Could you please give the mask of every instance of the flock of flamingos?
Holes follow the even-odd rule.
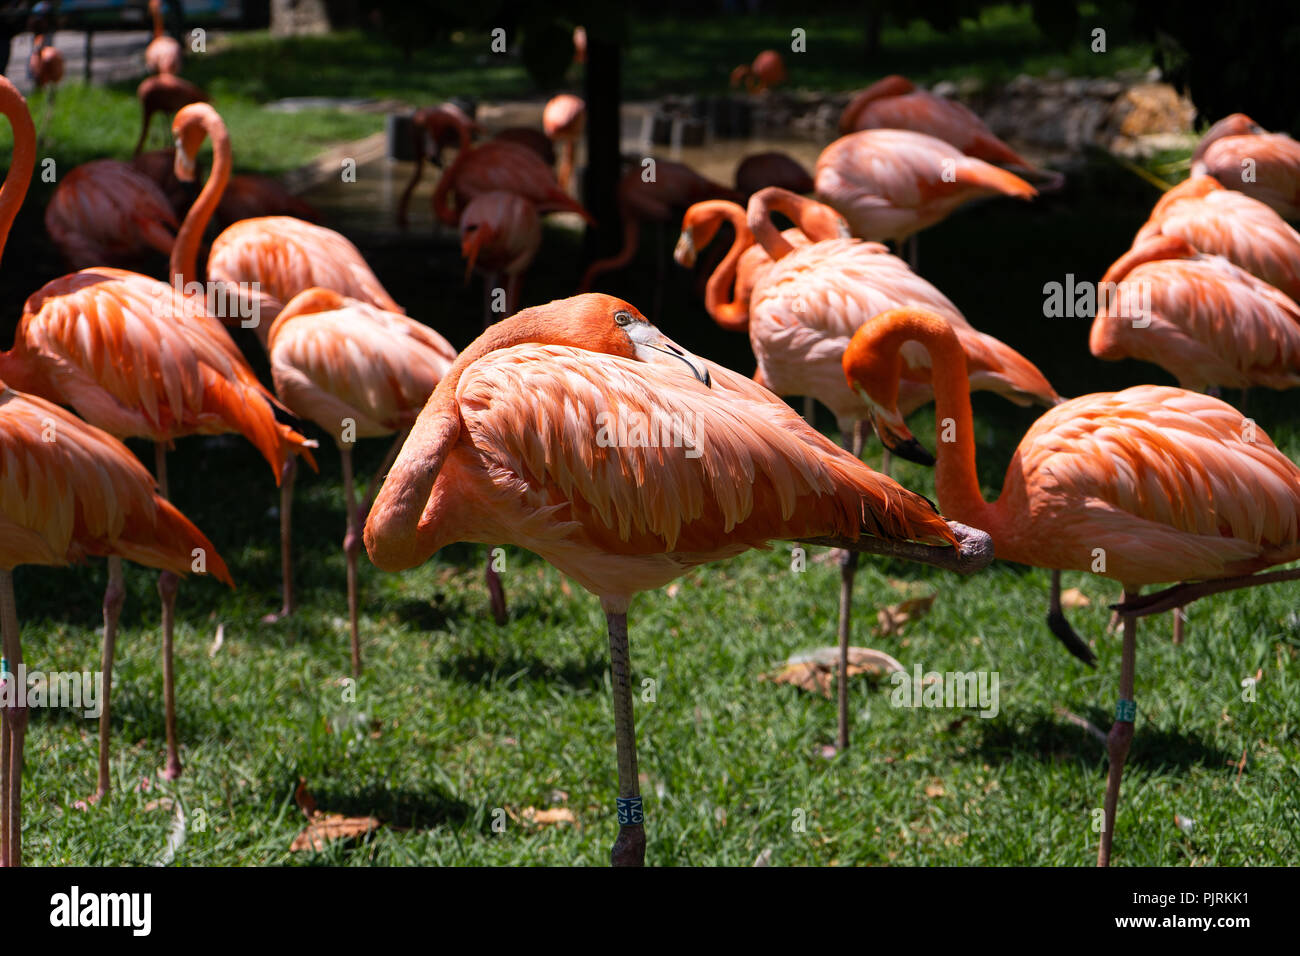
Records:
[[[543,131],[516,128],[491,138],[451,103],[417,113],[418,162],[399,214],[403,218],[426,158],[454,149],[432,197],[435,219],[458,229],[466,267],[486,274],[488,298],[504,289],[507,311],[461,353],[392,300],[355,247],[274,182],[232,176],[232,145],[219,112],[178,75],[181,51],[158,27],[141,93],[145,139],[153,111],[173,112],[174,150],[96,161],[64,175],[45,213],[48,231],[74,270],[32,292],[0,369],[0,595],[6,670],[22,663],[12,569],[107,557],[102,674],[109,691],[125,560],[160,570],[168,777],[179,775],[171,637],[178,579],[197,570],[234,584],[213,543],[167,500],[167,448],[190,434],[242,433],[263,454],[282,493],[283,605],[270,619],[295,612],[290,516],[297,458],[316,464],[297,420],[310,420],[338,444],[347,498],[346,550],[352,665],[359,672],[356,566],[361,549],[385,572],[414,567],[450,542],[506,543],[536,552],[601,599],[610,641],[618,773],[616,864],[642,864],[646,845],[633,724],[627,618],[631,598],[705,564],[786,539],[841,548],[840,745],[848,742],[844,681],[854,569],[860,552],[890,555],[971,574],[995,557],[1055,571],[1097,572],[1122,584],[1123,653],[1098,862],[1108,864],[1122,772],[1133,733],[1136,620],[1212,593],[1300,576],[1300,569],[1258,573],[1300,557],[1300,470],[1217,389],[1300,385],[1300,236],[1284,219],[1300,217],[1300,144],[1235,114],[1212,127],[1195,152],[1192,177],[1163,196],[1131,247],[1104,276],[1118,294],[1099,300],[1090,345],[1098,358],[1138,357],[1169,370],[1183,387],[1142,386],[1062,400],[1030,359],[973,327],[949,299],[882,243],[912,244],[917,233],[979,197],[1030,199],[1059,175],[1032,167],[965,107],[890,76],[856,96],[811,176],[780,154],[751,157],[735,190],[664,160],[648,182],[638,162],[618,185],[625,230],[623,251],[588,268],[579,295],[518,311],[521,278],[543,238],[538,216],[557,210],[589,216],[569,192],[584,103],[567,93],[546,105]],[[735,238],[707,282],[704,307],[722,327],[748,333],[758,367],[751,378],[687,352],[659,331],[630,303],[586,289],[633,258],[641,225],[685,212],[674,257],[689,267],[727,223]],[[976,475],[970,392],[980,389],[1048,409],[1021,439],[996,502],[984,501]],[[28,711],[7,700],[0,739],[0,863],[19,863],[22,756]],[[26,101],[0,78],[0,107],[14,130],[13,157],[0,194],[0,250],[28,189],[38,149]],[[889,452],[936,466],[938,507],[859,460],[868,423]],[[601,413],[690,424],[690,448],[598,442]],[[350,450],[356,439],[396,435],[385,463],[358,502]],[[271,363],[273,388],[259,381],[225,328],[250,315]],[[847,448],[826,439],[778,396],[809,396],[834,411]],[[768,51],[732,77],[756,94],[785,78],[779,55]],[[908,413],[931,401],[944,428],[933,459],[906,427]],[[1070,651],[1091,662],[1092,652],[1066,623],[1054,592],[1049,622]],[[176,204],[208,139],[212,167],[187,211]],[[169,255],[168,282],[124,268],[151,249]],[[97,799],[107,797],[110,707],[102,708]],[[152,475],[121,442],[131,436],[156,443]],[[505,620],[505,591],[488,567],[493,613]],[[199,245],[214,215],[223,225],[200,268]],[[37,50],[33,71],[55,59]]]

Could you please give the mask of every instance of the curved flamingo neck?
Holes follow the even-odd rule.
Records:
[[[605,272],[621,269],[632,261],[639,247],[640,229],[640,216],[626,203],[620,203],[620,210],[623,223],[623,244],[620,252],[612,256],[591,263],[584,274],[579,291],[584,292],[589,291],[596,277]]]
[[[697,226],[692,225],[692,231],[700,230],[700,234],[694,238],[697,248],[708,246],[724,219],[732,224],[735,234],[732,246],[707,281],[705,293],[705,308],[719,326],[730,331],[744,332],[748,330],[748,302],[735,301],[733,289],[739,261],[746,249],[753,245],[754,240],[746,222],[744,212],[735,204],[723,199],[700,204],[702,213],[707,217]]]
[[[161,38],[164,34],[164,25],[161,10],[161,4],[155,0],[149,3],[149,7],[153,22],[153,35],[155,39]]]
[[[747,221],[754,238],[775,261],[790,253],[795,248],[779,231],[770,217],[773,211],[780,212],[792,221],[812,242],[848,236],[846,226],[837,231],[824,217],[829,216],[839,222],[838,215],[818,202],[777,187],[767,187],[757,192],[750,198],[747,210]]]
[[[213,146],[212,168],[202,190],[187,214],[177,235],[170,259],[170,272],[174,280],[185,284],[198,278],[197,266],[198,250],[201,239],[218,205],[230,178],[232,166],[231,148],[228,132],[218,113],[210,107],[201,106],[202,126]]]
[[[949,517],[993,532],[989,525],[996,524],[994,507],[983,499],[977,476],[973,418],[966,358],[959,340],[947,322],[934,316],[912,313],[896,313],[887,319],[884,332],[878,338],[871,349],[899,364],[899,350],[907,341],[917,341],[926,348],[931,358],[937,435],[936,448],[936,488],[941,510]]]
[[[35,129],[24,97],[6,80],[0,77],[0,110],[8,119],[13,131],[14,144],[10,168],[0,189],[0,255],[2,255],[13,223],[28,191],[35,164]]]

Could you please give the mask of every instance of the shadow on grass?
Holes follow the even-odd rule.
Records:
[[[1106,747],[1090,734],[1055,715],[1037,714],[1025,722],[1011,720],[977,721],[977,730],[981,739],[969,749],[970,759],[1004,760],[1026,757],[1047,763],[1074,759],[1086,764],[1105,764]],[[1237,756],[1205,742],[1199,735],[1152,726],[1139,722],[1125,766],[1139,764],[1149,768],[1170,767],[1181,770],[1197,765],[1212,769],[1222,768]],[[1092,707],[1080,714],[1104,732],[1110,729],[1113,715],[1099,707]]]
[[[473,818],[473,807],[432,784],[429,789],[416,792],[403,788],[390,789],[376,784],[351,790],[337,789],[312,790],[317,805],[323,812],[341,814],[347,816],[376,816],[388,827],[415,830],[427,830],[443,825],[462,827]]]
[[[523,681],[548,685],[560,683],[579,689],[590,689],[599,685],[609,668],[608,657],[601,651],[581,660],[571,659],[559,665],[528,655],[510,651],[503,656],[481,651],[469,651],[451,657],[439,664],[439,674],[476,685],[495,678],[520,676]]]

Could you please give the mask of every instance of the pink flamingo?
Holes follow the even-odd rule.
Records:
[[[1268,205],[1286,219],[1300,219],[1300,143],[1285,134],[1268,133],[1245,114],[1234,113],[1215,123],[1200,141],[1191,158],[1193,175],[1209,174],[1227,188],[1242,192]]]
[[[1288,388],[1300,385],[1300,306],[1274,287],[1220,256],[1201,254],[1183,238],[1160,235],[1140,242],[1111,265],[1102,280],[1102,288],[1115,291],[1099,302],[1090,337],[1092,355],[1107,360],[1135,358],[1156,364],[1170,372],[1184,388],[1202,391],[1212,386]]]
[[[575,167],[576,143],[585,129],[585,102],[580,98],[571,94],[559,94],[547,102],[543,114],[543,127],[546,135],[560,145],[560,163],[557,173],[558,184],[561,189],[568,190]]]
[[[466,281],[477,266],[485,275],[484,328],[491,323],[495,308],[496,290],[504,285],[504,318],[518,310],[520,286],[523,274],[531,264],[540,246],[542,236],[540,222],[536,209],[528,200],[513,193],[497,191],[480,194],[470,201],[461,215],[459,225],[462,254],[466,261]]]
[[[144,79],[137,88],[137,96],[142,106],[142,129],[132,154],[137,155],[142,151],[155,113],[174,114],[187,105],[208,102],[208,94],[194,84],[170,73],[163,73]]]
[[[777,51],[769,49],[761,52],[756,56],[752,64],[738,66],[731,72],[730,85],[734,88],[744,83],[747,92],[752,94],[765,92],[786,82],[787,74],[783,59]]]
[[[267,346],[277,395],[298,417],[309,419],[333,437],[341,455],[347,512],[347,530],[343,545],[347,563],[347,586],[353,675],[359,675],[361,667],[357,603],[357,556],[361,547],[360,524],[373,495],[374,481],[386,472],[420,410],[457,355],[453,348],[439,333],[399,313],[388,312],[329,290],[314,287],[292,298],[271,325]],[[396,434],[396,438],[358,509],[353,478],[352,447],[357,439]],[[290,468],[281,488],[281,519],[284,604],[277,618],[293,614],[291,512],[295,469]],[[498,619],[504,618],[504,599],[497,607]]]
[[[1154,236],[1163,235],[1183,238],[1201,252],[1220,255],[1281,290],[1294,300],[1300,300],[1300,234],[1268,205],[1241,192],[1226,189],[1210,175],[1192,177],[1169,190],[1156,204],[1147,222],[1136,235],[1135,246]]]
[[[695,566],[737,555],[773,540],[808,539],[974,571],[986,561],[984,535],[947,524],[927,502],[842,452],[771,394],[742,376],[691,355],[661,334],[633,307],[613,297],[589,294],[528,309],[492,326],[459,356],[424,408],[371,508],[363,535],[372,562],[390,572],[418,565],[443,546],[458,541],[508,541],[538,554],[601,599],[609,632],[618,762],[620,832],[611,854],[614,865],[641,865],[646,838],[638,783],[626,614],[634,594],[661,587]],[[601,413],[614,409],[659,420],[689,421],[689,448],[635,447],[599,440]],[[708,449],[696,458],[689,449]]]
[[[178,223],[170,201],[156,183],[130,165],[117,160],[101,159],[78,166],[63,176],[48,204],[44,215],[46,230],[70,267],[76,269],[99,264],[129,265],[136,263],[151,251],[171,255]]]
[[[161,0],[150,0],[148,5],[153,25],[153,38],[147,46],[145,52],[146,66],[151,73],[164,74],[179,74],[182,63],[182,51],[179,42],[166,34],[161,9]]]
[[[1300,470],[1261,432],[1243,435],[1241,413],[1215,398],[1176,388],[1144,386],[1070,399],[1045,413],[1025,434],[1008,468],[1000,497],[990,504],[983,499],[978,478],[965,351],[952,326],[937,315],[916,310],[897,310],[875,317],[860,328],[843,357],[843,375],[867,405],[882,442],[901,451],[918,446],[897,408],[901,349],[915,342],[932,357],[937,419],[954,422],[953,440],[937,443],[936,487],[941,508],[958,519],[988,530],[998,558],[1044,568],[1095,572],[1122,583],[1125,596],[1120,702],[1108,739],[1110,761],[1098,865],[1109,865],[1122,774],[1135,726],[1134,680],[1137,612],[1128,604],[1145,585],[1192,580],[1226,589],[1264,582],[1264,575],[1243,581],[1240,576],[1300,557]]]

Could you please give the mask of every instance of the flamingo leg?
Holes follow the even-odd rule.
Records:
[[[917,234],[912,234],[905,242],[907,259],[909,266],[913,272],[919,273],[919,240]]]
[[[268,614],[262,618],[262,623],[272,623],[292,615],[296,607],[293,579],[292,530],[291,526],[293,497],[297,468],[297,456],[290,456],[283,467],[281,474],[280,531],[282,559],[282,606],[279,612]]]
[[[849,745],[848,678],[848,651],[851,641],[851,620],[853,587],[858,565],[858,552],[843,550],[840,555],[841,582],[838,630],[839,660],[837,678],[838,713],[837,750],[845,750]],[[856,457],[861,452],[862,434],[855,422],[842,437],[846,449]]]
[[[614,613],[607,610],[606,614],[611,656],[611,670],[618,771],[619,797],[617,805],[620,831],[611,851],[612,866],[643,866],[645,850],[644,814],[640,795],[631,689],[630,659],[626,613]]]
[[[167,747],[167,761],[162,774],[165,779],[174,780],[182,774],[179,752],[175,698],[174,639],[174,611],[179,582],[177,576],[169,571],[162,571],[159,577],[157,586],[162,608],[164,700]],[[155,476],[160,495],[164,498],[169,498],[166,462],[166,442],[155,442]]]
[[[499,575],[493,566],[492,549],[489,549],[487,561],[485,568],[485,581],[489,594],[493,618],[498,626],[505,626],[508,622],[508,615],[504,589]]]
[[[3,836],[0,840],[0,865],[12,867],[21,864],[21,783],[23,764],[23,753],[28,711],[26,706],[12,705],[6,703],[3,708],[3,735],[5,744],[0,772],[4,778],[0,785],[4,798],[1,822]],[[4,656],[13,680],[17,681],[22,662],[22,653],[11,569],[2,569],[0,573],[0,628]]]
[[[1136,710],[1134,698],[1134,679],[1136,644],[1137,616],[1125,614],[1123,618],[1123,641],[1120,684],[1120,700],[1117,706],[1116,717],[1107,738],[1109,767],[1104,807],[1103,829],[1098,849],[1097,866],[1102,867],[1109,866],[1122,774],[1134,733]],[[1124,593],[1124,601],[1137,597],[1137,592],[1130,592],[1126,589]]]
[[[1072,655],[1089,666],[1095,666],[1095,655],[1087,643],[1078,635],[1064,615],[1061,603],[1061,572],[1054,569],[1051,573],[1050,601],[1047,622],[1050,630]]]
[[[353,478],[351,447],[342,444],[340,448],[343,467],[343,478],[347,516],[347,529],[343,545],[347,562],[347,580],[352,673],[355,678],[360,676],[361,668],[357,605],[357,559],[361,541],[358,525],[358,515]]]
[[[1184,638],[1184,626],[1186,615],[1182,607],[1180,606],[1173,609],[1173,631],[1172,642],[1176,645],[1182,645]]]
[[[110,790],[110,777],[109,766],[110,752],[112,675],[119,618],[125,595],[123,580],[123,565],[121,556],[108,556],[108,581],[103,600],[104,630],[101,663],[102,685],[102,706],[99,722],[99,745],[97,790],[89,802],[97,802],[108,798]]]

